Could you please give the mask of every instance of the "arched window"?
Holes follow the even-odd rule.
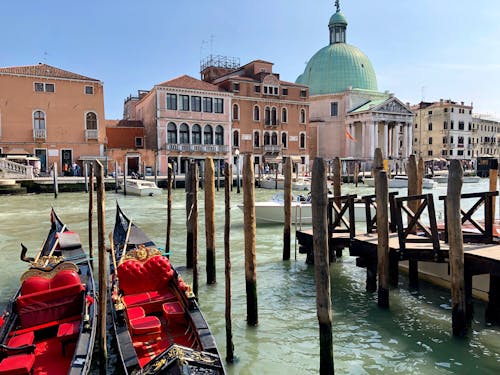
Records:
[[[277,111],[275,107],[273,107],[271,111],[271,123],[272,125],[276,125],[277,123]]]
[[[287,133],[283,132],[281,135],[281,139],[282,145],[285,149],[286,148],[288,147],[287,138]]]
[[[204,129],[204,144],[213,144],[213,129],[211,125],[206,125]]]
[[[265,125],[270,125],[271,123],[271,112],[269,107],[265,107],[265,121],[264,119]]]
[[[91,112],[90,112],[86,114],[86,129],[89,130],[97,130],[97,116],[95,113]]]
[[[45,113],[42,111],[35,111],[33,116],[34,124],[34,128],[37,129],[45,129]]]
[[[218,145],[223,145],[224,143],[224,129],[221,125],[217,125],[215,131],[215,144]]]
[[[177,127],[175,123],[171,122],[167,124],[167,143],[170,144],[177,144]]]
[[[265,132],[264,135],[264,145],[270,145],[270,136],[268,132]]]
[[[306,123],[306,114],[304,109],[301,109],[300,112],[300,123],[302,123],[302,124]]]
[[[239,106],[236,104],[234,104],[233,107],[233,120],[238,120],[239,118]]]
[[[179,133],[180,135],[179,143],[184,144],[190,144],[189,129],[188,124],[184,123],[180,125]]]
[[[282,108],[282,114],[281,118],[282,116],[281,120],[283,123],[287,123],[287,110],[286,108]]]
[[[254,134],[254,147],[258,148],[259,146],[260,148],[260,136],[258,131],[255,131]]]
[[[195,144],[201,144],[201,126],[197,124],[194,124],[192,128],[192,143]]]
[[[304,133],[300,133],[300,148],[302,149],[306,148],[306,134]]]
[[[257,106],[254,106],[253,116],[253,120],[256,121],[260,121],[260,110],[259,106],[255,105]]]
[[[233,133],[233,147],[239,147],[239,131],[237,130],[236,129]]]
[[[271,136],[271,144],[274,145],[278,145],[278,136],[276,132],[273,132]]]

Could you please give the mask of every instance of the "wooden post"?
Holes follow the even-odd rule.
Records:
[[[88,226],[88,230],[89,252],[89,256],[91,264],[92,269],[94,269],[93,259],[94,255],[93,248],[93,218],[94,196],[94,163],[92,162],[89,169],[89,195]]]
[[[84,180],[85,192],[87,193],[89,192],[88,179],[88,166],[87,162],[84,162],[83,167]]]
[[[165,251],[168,258],[170,255],[170,238],[171,230],[172,208],[172,167],[170,163],[168,164],[167,179],[167,223],[166,238],[166,242]]]
[[[154,167],[153,165],[154,171],[154,183],[157,184],[157,165],[158,153],[156,152],[155,151]]]
[[[197,222],[197,206],[195,210],[197,203],[196,197],[197,195],[197,173],[198,175],[197,164],[194,162],[190,162],[186,177],[186,209],[187,231],[186,254],[186,268],[193,268],[195,247],[197,244],[197,238],[195,238],[195,225]]]
[[[220,186],[220,160],[218,159],[216,159],[216,164],[215,168],[216,172],[216,191],[219,192]]]
[[[191,247],[190,251],[192,255],[193,281],[193,292],[198,298],[198,250],[197,246],[198,232],[198,204],[197,200],[198,186],[198,166],[196,162],[192,162],[190,169],[190,182],[189,184],[190,190],[187,195],[191,195],[191,207],[190,214],[188,218],[188,232],[191,231]]]
[[[333,161],[333,167],[332,165],[333,171],[333,190],[335,202],[340,208],[341,203],[340,199],[341,195],[341,162],[339,157],[335,157]]]
[[[332,333],[332,317],[331,298],[328,239],[327,222],[327,208],[328,204],[327,191],[327,181],[325,164],[323,159],[316,157],[313,162],[312,181],[311,187],[312,201],[313,242],[316,296],[317,315],[319,324],[320,338],[320,375],[334,374],[333,344]]]
[[[454,336],[465,336],[467,332],[467,323],[465,307],[464,267],[464,260],[463,239],[460,209],[460,199],[463,180],[463,170],[459,160],[455,159],[450,161],[447,191],[447,203],[446,212],[448,224],[449,256],[451,279],[452,313],[452,328]]]
[[[425,177],[425,173],[424,162],[422,157],[420,157],[418,162],[417,175],[418,188],[417,193],[419,195],[421,195],[423,191],[423,178]]]
[[[54,193],[54,198],[57,198],[58,194],[58,171],[57,162],[54,162],[53,167],[53,181],[54,189],[53,187]]]
[[[95,162],[97,189],[98,242],[99,266],[99,300],[98,329],[100,361],[101,374],[106,372],[107,358],[107,352],[106,337],[107,331],[106,327],[107,289],[108,274],[107,263],[107,253],[105,245],[105,198],[104,175],[103,165],[97,159]]]
[[[126,197],[127,193],[126,184],[128,168],[128,160],[125,156],[124,168],[123,181],[123,193]]]
[[[244,205],[244,228],[245,256],[245,271],[246,285],[247,307],[247,324],[255,327],[258,323],[258,308],[257,293],[256,270],[256,228],[254,178],[253,156],[250,154],[245,154],[244,158],[243,173],[243,185],[244,195],[243,199]]]
[[[275,173],[275,189],[278,189],[278,168],[277,166]]]
[[[228,163],[225,163],[224,168],[224,181],[225,203],[225,213],[224,236],[225,271],[225,310],[226,332],[226,360],[230,363],[234,362],[234,347],[232,337],[231,296],[231,268],[230,245],[230,225],[231,221],[230,214],[231,210],[230,201],[230,169]]]
[[[490,159],[489,178],[489,191],[495,191],[497,190],[498,178],[498,160],[496,159],[492,159],[491,161]],[[492,214],[493,224],[495,221],[496,201],[496,197],[492,197]]]
[[[118,177],[118,163],[116,160],[114,164],[115,180],[115,193],[118,193],[119,186]]]
[[[205,222],[206,244],[206,268],[207,284],[214,284],[216,281],[216,263],[215,240],[215,192],[214,169],[214,164],[211,157],[205,159],[204,189],[205,201]]]
[[[357,162],[355,162],[354,171],[354,177],[353,175],[355,187],[358,187],[359,177],[359,171],[360,173],[359,167],[359,163]]]
[[[419,195],[418,186],[419,182],[417,165],[415,156],[413,154],[409,156],[407,168],[408,182],[408,187],[407,192],[408,196]],[[418,289],[419,285],[418,272],[418,260],[409,260],[409,285],[410,289]],[[416,212],[418,205],[418,201],[415,200],[408,203],[408,207],[412,212]]]
[[[173,168],[172,175],[173,173],[172,182],[172,186],[175,191],[176,187],[176,180],[177,168],[177,164],[175,160],[174,161],[172,168]]]
[[[287,158],[284,167],[284,221],[283,244],[283,260],[290,260],[291,224],[291,215],[292,193],[292,185],[291,181],[292,177],[292,167],[291,158]],[[295,210],[300,212],[296,206]]]
[[[378,265],[377,269],[378,275],[378,307],[389,308],[389,234],[388,195],[388,186],[387,171],[381,170],[376,175],[375,185],[377,186],[376,198],[377,210],[377,230],[378,238],[377,251]]]

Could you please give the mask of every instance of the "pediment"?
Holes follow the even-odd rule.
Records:
[[[372,112],[387,113],[401,114],[408,115],[413,115],[412,111],[400,101],[397,98],[393,97],[380,104],[376,106],[371,109]]]

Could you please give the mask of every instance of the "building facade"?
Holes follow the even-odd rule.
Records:
[[[287,158],[291,158],[297,172],[304,172],[309,166],[308,138],[309,110],[309,94],[307,86],[280,80],[279,74],[273,72],[273,63],[261,60],[255,60],[241,67],[233,60],[218,56],[211,56],[202,63],[201,70],[202,79],[217,86],[233,95],[230,110],[232,126],[231,140],[233,163],[239,162],[239,153],[250,153],[254,155],[254,163],[262,172],[267,170],[266,166],[280,169],[283,162]]]
[[[477,114],[479,115],[473,115],[472,142],[473,148],[473,157],[486,157],[491,156],[496,158],[500,157],[500,120],[491,116]]]
[[[103,83],[98,80],[43,64],[38,65],[0,68],[0,154],[32,154],[40,159],[40,173],[48,173],[55,161],[59,165],[58,170],[68,175],[73,161],[81,165],[87,160],[104,158],[105,126]]]
[[[474,145],[472,111],[473,109],[472,105],[467,105],[462,102],[460,103],[441,99],[440,101],[432,102],[422,102],[412,107],[416,117],[415,122],[413,144],[414,152],[417,156],[421,156],[424,160],[439,159],[451,159],[470,160],[475,156],[474,149]]]
[[[130,97],[125,100],[124,109],[124,118],[130,120],[140,120],[144,126],[144,132],[145,148],[155,151],[158,174],[167,174],[168,162],[172,165],[176,173],[186,174],[187,160],[197,160],[201,166],[206,157],[210,157],[221,165],[230,158],[230,142],[231,126],[230,113],[232,94],[225,91],[217,86],[186,75],[155,85],[150,91],[140,91],[138,97]]]

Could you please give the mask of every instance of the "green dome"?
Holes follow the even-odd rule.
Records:
[[[340,12],[337,12],[330,18],[329,25],[339,24],[343,25],[347,25],[347,21],[344,15]]]
[[[303,74],[297,78],[297,83],[308,85],[310,89],[310,95],[337,93],[346,91],[349,87],[377,91],[377,84],[375,72],[371,63],[367,56],[357,48],[351,45],[343,43],[336,43],[325,47],[318,51],[309,61]]]

